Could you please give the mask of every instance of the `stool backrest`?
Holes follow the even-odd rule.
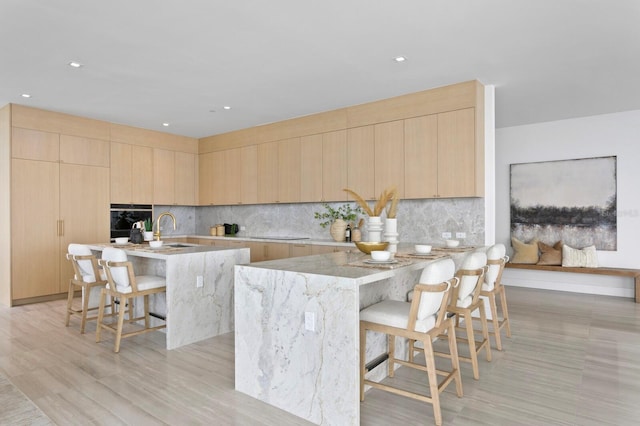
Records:
[[[488,263],[488,269],[485,275],[484,281],[489,289],[493,289],[495,286],[500,284],[499,280],[505,264],[508,258],[506,256],[506,248],[504,244],[499,243],[490,247],[486,252]]]
[[[81,259],[76,257],[92,256],[92,253],[88,246],[85,245],[72,243],[68,245],[68,252],[67,257],[74,265],[74,274],[76,280],[88,283],[96,282],[96,277],[100,275],[97,269],[97,263],[90,258],[85,258]]]
[[[453,293],[457,295],[457,301],[452,301],[452,304],[456,304],[459,306],[467,306],[471,303],[475,302],[480,292],[483,280],[483,271],[481,271],[485,266],[487,262],[487,257],[485,253],[479,252],[471,252],[465,256],[460,269],[456,274],[460,279],[460,283],[456,292]]]
[[[102,257],[103,263],[108,270],[108,276],[110,276],[118,291],[126,291],[131,285],[129,277],[129,268],[126,266],[110,266],[109,262],[119,263],[120,262],[127,262],[128,260],[126,253],[124,250],[111,247],[106,247],[102,253]]]
[[[420,277],[419,284],[426,284],[430,285],[439,284],[454,278],[455,269],[455,265],[452,259],[442,259],[431,263],[424,269]],[[441,306],[443,298],[447,291],[442,292],[430,292],[421,293],[420,301],[417,314],[417,320],[423,320],[429,316],[437,313]]]

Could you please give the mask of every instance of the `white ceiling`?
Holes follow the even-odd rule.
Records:
[[[183,135],[201,137],[474,79],[496,86],[496,126],[503,127],[640,108],[640,0],[627,0],[179,0],[0,0],[0,105],[15,103]],[[392,61],[399,54],[409,58],[404,64]],[[72,60],[85,65],[77,70],[67,65]],[[21,93],[30,93],[33,98],[23,99]]]

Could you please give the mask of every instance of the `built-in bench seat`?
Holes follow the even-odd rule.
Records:
[[[586,267],[568,267],[531,264],[521,264],[507,263],[504,267],[515,269],[535,270],[561,272],[602,275],[629,277],[634,278],[635,290],[635,302],[640,304],[640,270],[638,269],[615,268],[601,267],[596,268]]]

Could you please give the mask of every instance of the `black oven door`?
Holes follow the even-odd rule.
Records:
[[[125,237],[129,237],[133,224],[139,221],[152,220],[153,211],[151,205],[127,205],[115,204],[111,206],[110,217],[110,238]]]

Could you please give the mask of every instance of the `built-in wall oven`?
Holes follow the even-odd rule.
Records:
[[[111,204],[110,215],[110,235],[111,239],[118,237],[129,237],[134,222],[143,221],[147,219],[153,220],[153,212],[152,205],[140,204]]]

